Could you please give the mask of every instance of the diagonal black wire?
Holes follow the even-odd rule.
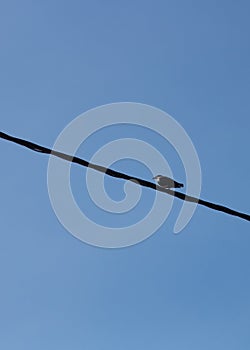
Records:
[[[212,203],[207,201],[190,196],[168,189],[163,188],[151,182],[134,177],[128,175],[96,164],[93,164],[83,159],[59,152],[25,140],[11,136],[5,133],[0,132],[0,138],[10,141],[28,148],[34,151],[53,155],[67,161],[91,168],[97,171],[105,173],[110,176],[130,181],[151,189],[166,193],[170,195],[189,202],[193,202],[210,208],[219,211],[250,221],[250,215],[236,211],[221,205]]]

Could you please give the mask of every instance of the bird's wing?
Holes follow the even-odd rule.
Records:
[[[173,187],[174,183],[174,180],[168,177],[162,177],[159,182],[159,185],[165,187]]]

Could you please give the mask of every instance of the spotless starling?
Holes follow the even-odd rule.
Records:
[[[155,179],[159,186],[163,187],[164,188],[170,189],[171,188],[180,188],[184,186],[183,184],[176,181],[168,177],[160,175],[158,175],[153,178],[154,179]]]

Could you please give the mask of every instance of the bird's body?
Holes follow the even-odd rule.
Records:
[[[170,189],[171,188],[180,188],[184,186],[184,185],[168,177],[160,175],[158,175],[153,178],[154,179],[155,179],[159,186]]]

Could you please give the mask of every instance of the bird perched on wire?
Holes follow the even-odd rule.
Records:
[[[184,186],[183,184],[176,181],[168,177],[160,175],[158,175],[153,178],[154,179],[155,179],[159,186],[160,186],[167,189],[174,188],[180,188]]]

